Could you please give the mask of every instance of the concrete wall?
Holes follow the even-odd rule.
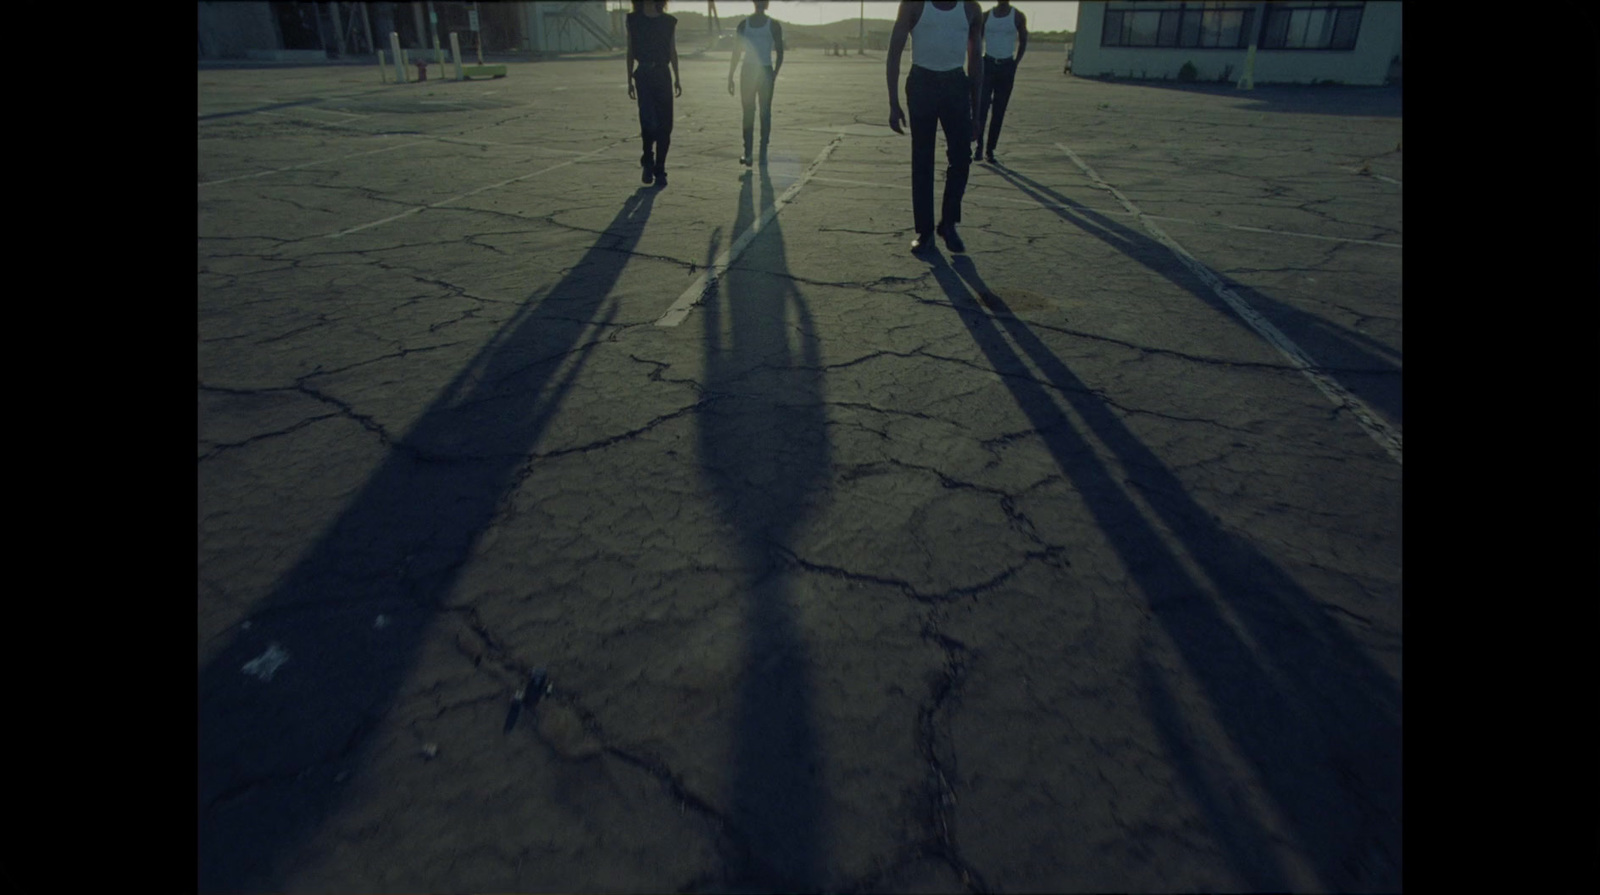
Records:
[[[1400,2],[1367,2],[1355,46],[1353,50],[1257,50],[1254,71],[1254,83],[1310,83],[1316,81],[1332,81],[1352,85],[1383,85],[1390,74],[1390,61],[1400,53],[1401,17]],[[1237,80],[1243,72],[1247,49],[1193,48],[1144,48],[1102,47],[1101,40],[1107,2],[1081,2],[1071,71],[1077,76],[1175,80],[1186,61],[1196,66],[1199,81]],[[1141,4],[1142,8],[1178,7],[1179,2]]]
[[[276,50],[283,46],[268,2],[198,2],[199,57],[214,59],[249,59],[251,51]]]

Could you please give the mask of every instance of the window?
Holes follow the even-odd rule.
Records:
[[[1345,3],[1291,4],[1269,3],[1265,15],[1265,24],[1260,46],[1266,49],[1322,49],[1349,50],[1354,48],[1359,30],[1364,3]]]
[[[1254,8],[1232,3],[1185,3],[1165,8],[1147,8],[1154,4],[1120,3],[1106,9],[1102,35],[1102,46],[1140,47],[1229,48],[1247,48],[1254,19]]]

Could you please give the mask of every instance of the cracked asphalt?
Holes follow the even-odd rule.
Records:
[[[794,52],[778,79],[769,165],[741,168],[738,101],[726,94],[727,55],[685,56],[667,188],[639,184],[637,122],[618,58],[512,64],[506,79],[382,86],[372,65],[202,67],[198,75],[198,873],[202,891],[1398,891],[1401,879],[1401,113],[1399,90],[1108,83],[1065,76],[1048,52],[1022,64],[994,166],[975,164],[961,224],[969,254],[912,257],[908,138],[887,130],[883,59]],[[677,326],[657,323],[683,297],[694,305]]]

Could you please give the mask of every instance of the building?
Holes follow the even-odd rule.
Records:
[[[1248,66],[1253,84],[1289,83],[1298,84],[1327,83],[1374,86],[1398,82],[1402,49],[1402,17],[1399,2],[1335,2],[1331,0],[1293,0],[1289,2],[1080,2],[1071,67],[1076,76],[1240,83]]]
[[[282,61],[314,61],[365,55],[389,48],[389,34],[397,34],[403,50],[431,50],[434,39],[448,53],[451,32],[458,34],[463,54],[476,49],[480,39],[485,53],[553,53],[616,49],[625,46],[618,17],[613,16],[604,0],[550,0],[546,2],[322,2],[198,2],[198,50],[200,59],[258,59]],[[477,11],[478,31],[469,28],[473,11]]]

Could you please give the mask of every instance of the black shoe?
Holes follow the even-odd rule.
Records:
[[[749,167],[752,165],[752,158],[748,150],[740,159],[741,166]]]
[[[955,253],[965,253],[965,248],[964,244],[956,232],[953,224],[942,224],[937,227],[935,232],[943,238],[948,248]]]
[[[647,184],[651,184],[653,179],[653,172],[650,166],[644,164],[643,169],[642,178],[642,183]]]
[[[996,164],[996,159],[994,154],[992,150],[987,153],[986,157],[986,161],[990,164]]]
[[[913,253],[923,253],[931,250],[936,251],[933,233],[918,233],[912,242],[911,249]]]
[[[659,187],[663,187],[667,186],[667,176],[665,170],[657,168],[654,172],[655,185]]]

